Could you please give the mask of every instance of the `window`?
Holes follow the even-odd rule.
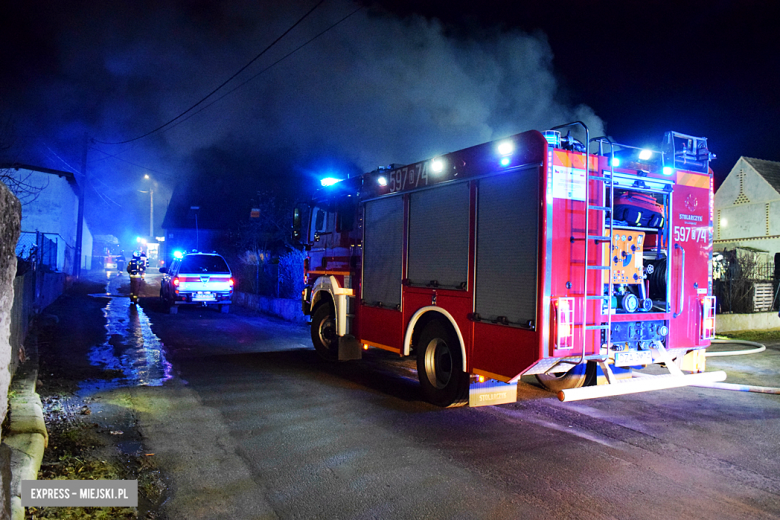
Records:
[[[208,273],[229,274],[230,271],[225,261],[221,256],[215,255],[187,255],[182,261],[180,272],[185,273],[192,273],[196,274],[203,273]]]

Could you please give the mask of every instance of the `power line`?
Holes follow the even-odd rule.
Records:
[[[49,147],[45,142],[41,141],[45,148],[47,148],[51,154],[64,164],[69,170],[72,174],[81,176],[81,172],[78,171],[74,168],[67,162]]]
[[[238,85],[186,117],[175,124],[165,129],[166,131],[171,129],[186,121],[206,109],[235,91],[273,67],[310,43],[345,21],[363,8],[363,6],[361,6],[327,28],[297,47],[290,52],[269,65]]]
[[[160,126],[144,134],[134,138],[117,142],[108,142],[97,140],[94,142],[110,145],[126,144],[144,138],[157,132],[176,121],[198,106],[232,80],[263,55],[297,26],[322,4],[326,0],[321,0],[315,5],[296,22],[244,66],[199,101],[177,116]]]
[[[105,159],[114,159],[131,165],[156,174],[160,175],[169,179],[172,179],[176,177],[175,175],[168,173],[161,172],[133,162],[121,158],[117,156],[119,154],[111,154],[91,145],[90,149],[101,153],[107,156]]]

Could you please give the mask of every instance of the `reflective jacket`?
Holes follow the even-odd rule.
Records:
[[[145,267],[140,259],[134,258],[128,262],[127,271],[131,277],[140,277],[143,271],[144,273]]]

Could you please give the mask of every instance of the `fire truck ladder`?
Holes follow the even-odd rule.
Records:
[[[611,343],[612,300],[613,286],[613,263],[610,259],[613,230],[614,190],[613,176],[614,152],[613,143],[606,137],[596,139],[599,144],[599,155],[602,155],[602,145],[604,141],[610,143],[610,170],[591,175],[589,158],[586,153],[586,171],[587,177],[585,193],[585,231],[586,237],[584,251],[585,258],[584,273],[584,300],[582,320],[582,358],[579,363],[585,363],[586,339],[588,330],[603,330],[603,342],[608,348]],[[608,198],[605,192],[604,197],[609,199],[609,205],[591,205],[590,186],[590,180],[600,182],[602,187],[608,187]],[[599,276],[603,277],[603,272],[608,270],[608,289],[604,295],[604,283],[597,283],[597,294],[588,294],[588,283],[590,271],[597,271]],[[602,302],[593,315],[598,317],[606,307],[606,323],[587,324],[588,301],[606,302],[606,306]],[[603,255],[594,255],[602,261],[596,264],[589,263],[591,239],[599,247],[608,242],[610,249],[607,254],[607,265],[604,265]],[[591,223],[590,214],[591,210],[601,213],[598,228],[601,232],[607,231],[606,235],[591,235]],[[607,360],[605,354],[598,360],[600,364]],[[606,216],[609,216],[609,227],[605,226]]]
[[[584,364],[586,360],[587,333],[591,330],[602,330],[607,348],[610,344],[611,338],[611,328],[613,277],[611,260],[606,267],[602,262],[598,264],[589,264],[589,246],[591,239],[598,245],[609,243],[611,248],[613,226],[612,217],[614,204],[613,161],[610,161],[610,171],[595,175],[590,174],[590,157],[589,150],[590,142],[588,126],[579,121],[570,123],[552,128],[554,130],[575,125],[581,125],[585,130],[586,134],[585,159],[585,224],[583,290],[581,322],[574,325],[581,330],[581,356],[577,364]],[[591,204],[590,180],[605,183],[609,188],[609,206]],[[599,294],[589,294],[588,289],[589,271],[597,271],[601,273],[609,271],[608,282],[609,288],[607,295],[603,294],[603,284],[596,284],[600,287]],[[607,301],[606,308],[607,314],[606,323],[588,323],[588,310],[590,301],[602,301]],[[598,228],[602,234],[605,228],[605,216],[609,213],[609,231],[607,235],[597,234],[591,234],[590,211],[600,212],[602,217]],[[612,147],[612,143],[607,137],[593,139],[598,140],[601,154],[602,141],[607,141]],[[606,361],[606,355],[602,355],[599,348],[599,363]],[[597,308],[598,312],[594,312],[594,317],[601,314],[602,303],[601,308]],[[611,156],[614,157],[614,150],[610,150]]]

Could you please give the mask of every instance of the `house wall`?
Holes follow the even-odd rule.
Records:
[[[731,249],[735,246],[751,247],[768,251],[773,254],[780,251],[780,195],[744,158],[740,158],[715,194],[715,215],[714,246],[715,250]]]
[[[22,232],[45,232],[46,237],[57,242],[57,269],[68,274],[73,274],[76,259],[74,257],[76,250],[79,199],[74,188],[67,178],[48,173],[22,169],[22,170],[7,170],[8,174],[26,178],[28,183],[40,189],[36,199],[23,205],[22,210]],[[91,269],[92,234],[84,221],[81,264],[84,269]]]

